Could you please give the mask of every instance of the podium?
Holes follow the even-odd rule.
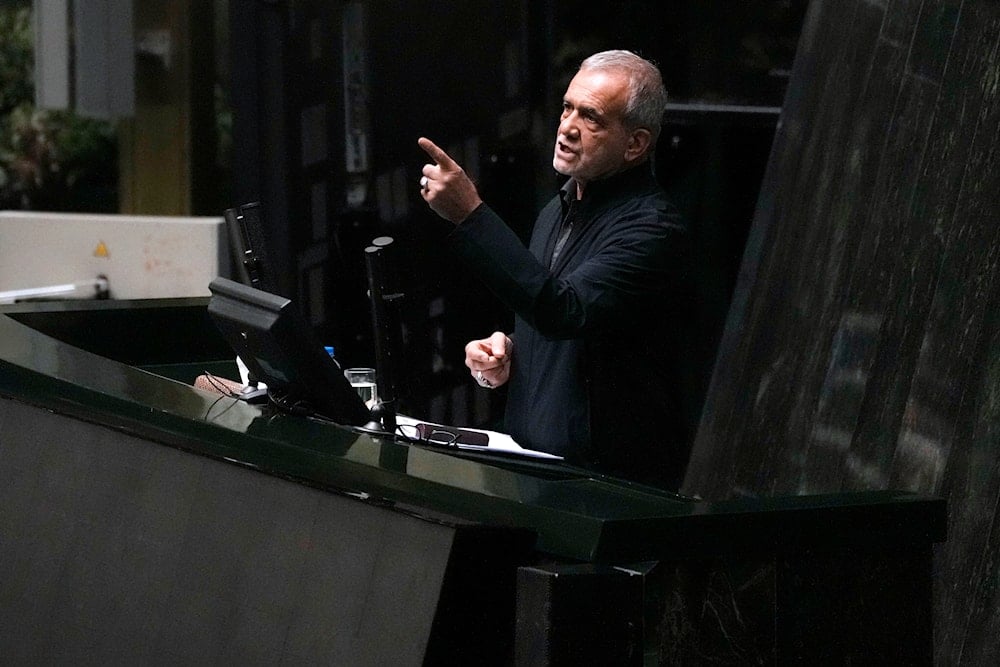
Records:
[[[302,417],[283,415],[191,387],[191,379],[209,368],[221,374],[230,355],[205,316],[206,298],[17,305],[0,313],[0,577],[0,651],[12,665],[55,660],[352,664],[670,664],[706,656],[724,664],[886,660],[931,663],[931,549],[945,538],[945,505],[941,499],[886,492],[705,502],[551,462],[470,453],[400,441]]]

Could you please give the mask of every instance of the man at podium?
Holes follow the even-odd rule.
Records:
[[[567,461],[602,472],[676,489],[680,485],[690,450],[693,421],[684,376],[688,353],[691,296],[688,229],[656,180],[650,158],[658,137],[667,97],[657,66],[629,51],[605,51],[585,59],[565,92],[554,148],[553,168],[568,180],[537,217],[528,249],[478,194],[476,187],[457,163],[426,137],[417,142],[433,161],[422,168],[421,195],[433,211],[455,225],[448,243],[516,315],[513,333],[498,332],[466,345],[466,363],[477,382],[485,388],[509,386],[504,427],[522,446],[563,456]]]

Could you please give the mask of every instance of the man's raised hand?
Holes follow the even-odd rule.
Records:
[[[435,163],[425,164],[422,169],[421,188],[421,196],[439,216],[457,225],[467,218],[482,202],[474,184],[461,167],[443,150],[427,138],[422,137],[417,140],[419,145]]]

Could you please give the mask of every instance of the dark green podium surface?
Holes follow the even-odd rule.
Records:
[[[0,650],[15,665],[51,660],[332,664],[668,664],[700,657],[724,664],[823,659],[841,662],[883,656],[927,664],[931,654],[931,545],[945,537],[945,507],[938,499],[889,492],[703,502],[554,463],[458,452],[376,436],[314,419],[284,415],[192,387],[183,377],[221,364],[228,354],[204,317],[205,301],[194,300],[16,306],[0,317]]]

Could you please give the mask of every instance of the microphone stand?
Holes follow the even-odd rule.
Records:
[[[366,265],[372,316],[376,362],[376,378],[378,398],[372,412],[375,419],[379,421],[386,432],[394,433],[396,428],[396,362],[395,355],[400,348],[398,310],[393,303],[403,297],[403,293],[389,292],[388,283],[387,255],[394,240],[390,237],[377,237],[365,250]]]

